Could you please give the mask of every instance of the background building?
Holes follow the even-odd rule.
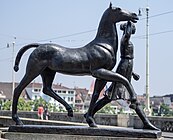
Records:
[[[92,95],[94,88],[94,80],[91,84],[89,91],[85,88],[77,88],[79,87],[70,88],[66,87],[61,84],[53,84],[52,87],[55,93],[58,95],[68,103],[75,111],[85,113],[88,109],[92,96]],[[26,100],[34,100],[42,98],[53,105],[58,109],[62,108],[61,109],[65,110],[64,106],[62,105],[54,99],[47,95],[43,94],[42,89],[43,88],[42,83],[37,83],[33,82],[28,85],[22,92],[20,97],[24,98]],[[160,115],[164,114],[165,110],[172,112],[173,112],[173,94],[167,94],[163,96],[156,96],[150,97],[150,103],[153,113],[153,115]],[[4,101],[12,100],[12,83],[4,82],[0,82],[0,101],[1,105]],[[116,101],[112,101],[109,105],[113,108],[115,113],[121,112],[126,113],[133,113],[132,110],[128,109],[129,105],[126,101],[122,100],[118,100]],[[145,105],[146,98],[145,94],[141,95],[137,96],[139,102],[143,107],[144,109]],[[99,99],[100,97],[101,99],[106,89],[102,89]],[[15,83],[16,87],[19,83]]]

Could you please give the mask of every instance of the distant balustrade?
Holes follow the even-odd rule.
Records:
[[[114,126],[127,127],[142,128],[143,125],[141,121],[138,116],[123,114],[116,115],[102,114],[96,114],[95,119],[97,123],[97,124],[104,125],[110,125]],[[161,129],[162,131],[167,132],[173,132],[173,117],[151,116],[153,117],[148,117],[152,124]],[[66,113],[51,113],[50,120],[65,121],[71,122],[75,122],[86,123],[85,120],[85,119],[81,113],[76,113],[75,112],[74,117],[68,117]],[[37,112],[35,111],[31,112],[27,112],[21,111],[23,112],[19,112],[19,116],[25,118],[32,118],[37,119]],[[0,114],[0,116],[10,116],[11,118],[11,111],[2,111],[1,109]],[[5,125],[3,120],[1,117],[0,122],[0,126],[8,126],[6,125]]]

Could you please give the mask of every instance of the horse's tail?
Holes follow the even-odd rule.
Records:
[[[19,64],[22,56],[28,49],[32,48],[36,48],[41,44],[33,43],[35,44],[30,44],[25,46],[20,49],[17,55],[15,61],[14,70],[16,73],[19,69]]]

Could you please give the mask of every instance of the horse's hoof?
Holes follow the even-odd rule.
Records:
[[[91,117],[86,117],[86,121],[90,127],[97,127],[97,126],[93,118]]]
[[[17,115],[13,115],[12,118],[16,123],[16,125],[23,125],[23,123],[19,118]]]
[[[22,121],[20,120],[16,122],[16,125],[24,125]]]
[[[90,123],[89,126],[92,127],[97,127],[96,123]]]
[[[73,110],[71,109],[66,110],[68,111],[68,114],[66,114],[70,117],[73,117]]]
[[[85,120],[87,116],[87,113],[85,113],[84,116]]]
[[[160,131],[161,131],[161,130],[150,123],[147,123],[146,125],[145,123],[143,129],[155,130]]]

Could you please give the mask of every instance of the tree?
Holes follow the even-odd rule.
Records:
[[[35,99],[34,101],[30,100],[27,101],[23,98],[19,98],[18,104],[17,107],[19,111],[32,111],[30,110],[37,111],[39,106],[39,105],[43,105],[44,107],[48,107],[48,109],[54,112],[58,111],[57,106],[54,105],[45,101],[43,98]],[[2,106],[2,110],[9,110],[11,109],[12,101],[7,101],[3,103]]]
[[[97,112],[100,113],[113,114],[115,114],[115,109],[113,107],[112,108],[110,104],[108,104],[105,106],[100,110]]]
[[[22,98],[19,98],[18,105],[18,107],[17,105],[18,110],[23,111],[31,111],[32,107],[31,103],[32,105],[32,101],[26,101]],[[10,110],[11,109],[12,101],[10,100],[5,102],[4,102],[2,106],[2,110]]]
[[[2,110],[10,110],[12,102],[11,100],[4,102],[4,104],[2,106]]]
[[[47,102],[42,98],[38,98],[40,99],[35,99],[32,104],[33,108],[34,111],[38,111],[37,110],[40,105],[43,105],[45,108],[47,106],[49,110],[53,111],[54,112],[58,111],[57,106]]]
[[[173,113],[170,109],[169,106],[165,105],[166,104],[161,104],[159,114],[161,115],[168,116],[172,116],[173,114]]]
[[[19,98],[17,109],[18,107],[18,110],[23,111],[31,111],[32,109],[32,101],[27,101],[23,99],[25,98]]]
[[[46,106],[48,104],[44,99],[40,97],[39,99],[35,99],[33,102],[32,106],[34,107],[33,110],[36,111],[37,111],[38,107],[41,105]]]

